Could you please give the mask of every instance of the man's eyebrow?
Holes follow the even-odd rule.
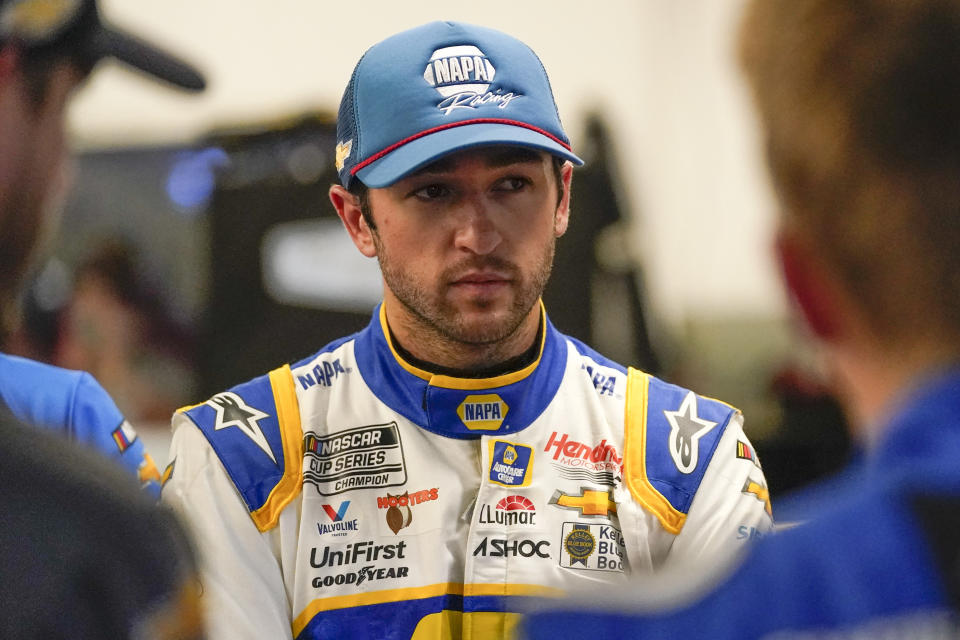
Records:
[[[484,151],[485,163],[488,167],[497,168],[523,163],[540,163],[541,159],[540,153],[532,149],[520,147],[509,147]],[[451,172],[457,164],[456,155],[441,158],[417,170],[411,175],[434,174],[441,174]]]

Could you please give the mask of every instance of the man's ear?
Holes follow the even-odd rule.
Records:
[[[565,162],[561,169],[562,196],[558,204],[555,219],[555,233],[556,237],[562,236],[567,229],[569,220],[573,166],[570,162]]]
[[[775,243],[775,250],[785,285],[791,298],[799,309],[807,325],[817,338],[826,342],[836,341],[842,332],[842,293],[840,285],[820,257],[816,255],[808,243],[794,232],[779,230]]]
[[[372,232],[362,214],[359,199],[340,185],[335,184],[330,187],[329,198],[356,247],[365,257],[375,257],[377,254]]]

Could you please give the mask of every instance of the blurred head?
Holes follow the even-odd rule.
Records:
[[[781,247],[805,247],[836,281],[844,299],[854,306],[876,343],[895,351],[920,340],[935,341],[955,354],[960,353],[960,102],[960,3],[956,0],[752,0],[741,30],[741,61],[748,76],[765,132],[769,168],[783,212]],[[801,291],[801,305],[816,332],[829,339],[832,323],[819,312],[816,292]],[[788,263],[787,281],[796,294],[804,285],[791,275]]]
[[[127,35],[111,27],[101,19],[94,0],[0,0],[0,315],[7,325],[19,286],[35,252],[55,220],[54,213],[65,190],[64,167],[66,148],[64,141],[64,121],[69,97],[100,59],[113,58],[174,86],[193,91],[202,89],[205,81],[193,68],[141,40]]]

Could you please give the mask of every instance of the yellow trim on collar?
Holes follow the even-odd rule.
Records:
[[[315,599],[295,618],[292,624],[293,637],[297,637],[315,616],[323,611],[394,602],[423,599],[446,595],[479,596],[523,596],[562,597],[567,593],[559,589],[537,585],[521,584],[483,584],[438,583],[430,585],[377,591]]]
[[[266,531],[276,526],[281,512],[300,492],[302,485],[303,437],[298,403],[292,373],[288,364],[270,372],[269,377],[274,397],[284,458],[284,473],[280,480],[270,493],[262,507],[250,513],[252,518],[260,531]]]
[[[649,375],[631,367],[628,370],[625,411],[624,472],[625,481],[634,499],[657,518],[663,527],[670,533],[679,534],[686,520],[686,514],[675,509],[670,503],[652,484],[647,476],[646,463],[647,426]]]
[[[491,378],[461,378],[435,374],[419,368],[404,360],[396,350],[392,341],[385,311],[386,301],[381,306],[379,316],[382,331],[392,354],[400,366],[408,372],[426,381],[432,386],[449,389],[468,390],[479,390],[495,388],[510,385],[526,378],[538,367],[543,355],[546,338],[546,317],[544,304],[540,299],[540,323],[543,328],[538,355],[534,362],[520,370]]]

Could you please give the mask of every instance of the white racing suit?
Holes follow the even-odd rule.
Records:
[[[765,480],[743,430],[741,414],[733,408],[607,360],[583,344],[556,331],[543,314],[542,346],[535,362],[519,371],[489,379],[464,379],[433,375],[404,361],[392,347],[382,308],[366,329],[291,367],[285,366],[178,413],[162,498],[188,519],[199,547],[212,638],[502,638],[533,599],[624,579],[628,573],[731,555],[745,541],[763,534],[772,524]]]

